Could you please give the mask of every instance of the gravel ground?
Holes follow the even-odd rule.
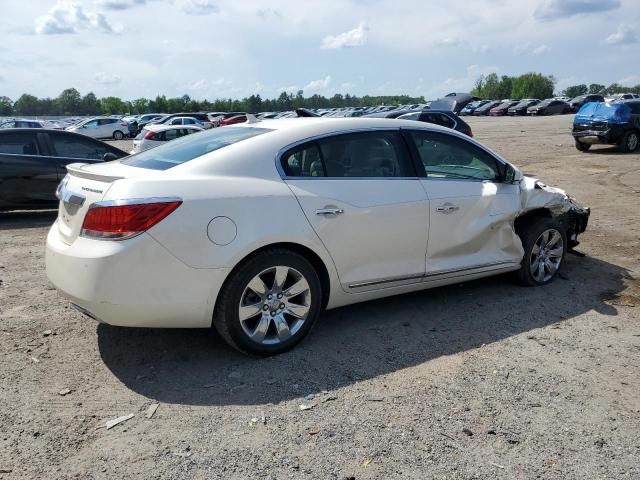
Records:
[[[228,349],[212,331],[122,329],[99,325],[72,310],[47,281],[44,270],[44,238],[55,214],[45,212],[1,214],[0,228],[0,478],[345,479],[640,479],[640,224],[640,154],[623,155],[608,147],[597,147],[589,154],[578,153],[569,134],[570,116],[546,118],[474,118],[469,121],[478,139],[547,183],[561,186],[594,210],[580,249],[587,257],[568,256],[561,279],[543,288],[518,288],[501,277],[386,299],[326,312],[309,339],[288,354],[266,359],[244,357]],[[111,429],[101,428],[107,420],[130,414],[135,416]],[[151,419],[144,414],[152,404],[160,404]]]

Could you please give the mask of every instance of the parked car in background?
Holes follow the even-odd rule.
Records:
[[[39,121],[34,120],[22,119],[14,119],[6,121],[0,123],[0,129],[17,128],[43,128],[43,123]]]
[[[220,122],[220,126],[225,126],[237,124],[246,122],[247,120],[247,115],[245,114],[241,114],[243,115],[238,115],[222,119]]]
[[[202,127],[195,125],[148,125],[140,132],[133,142],[133,148],[130,154],[133,154],[159,146],[168,141],[174,140],[181,137],[202,131]]]
[[[573,112],[577,112],[585,103],[594,102],[604,102],[605,100],[602,95],[583,95],[575,97],[569,103]]]
[[[622,94],[617,94],[611,95],[606,97],[605,101],[610,102],[625,100],[640,99],[640,94],[628,93],[620,93]]]
[[[527,115],[545,115],[564,114],[571,113],[571,108],[569,104],[565,101],[550,99],[545,100],[537,104],[527,108]]]
[[[640,99],[619,101],[614,103],[604,102],[596,102],[584,104],[574,118],[572,134],[575,140],[575,147],[581,151],[588,151],[593,144],[616,144],[620,150],[626,153],[637,151],[640,141]]]
[[[193,117],[174,117],[163,123],[163,125],[194,125],[204,129],[206,128],[204,123]]]
[[[473,113],[474,116],[484,116],[488,115],[491,109],[499,105],[504,102],[499,101],[495,101],[491,100],[493,101],[489,101],[483,105],[475,109]]]
[[[397,117],[400,120],[415,120],[438,125],[458,131],[467,135],[473,137],[472,129],[468,124],[457,115],[451,111],[426,109],[418,112],[407,113]]]
[[[474,111],[478,108],[490,102],[490,100],[478,100],[467,104],[460,112],[459,115],[462,116],[466,116],[473,115]]]
[[[204,126],[204,128],[212,128],[213,124],[209,117],[207,113],[199,112],[195,112],[193,113],[177,113],[166,115],[154,121],[150,122],[156,124],[169,124],[174,118],[181,117],[187,117],[194,118],[201,122]]]
[[[128,134],[129,130],[128,124],[120,119],[111,117],[95,117],[82,121],[75,125],[66,128],[67,131],[83,134],[89,137],[98,139],[105,138],[111,138],[117,140],[121,140]]]
[[[502,103],[490,109],[489,115],[494,116],[502,116],[507,115],[509,108],[516,106],[521,100],[510,100]]]
[[[537,105],[541,101],[537,99],[524,99],[515,105],[514,105],[507,110],[507,114],[511,116],[522,115],[527,115],[527,109],[531,106]]]
[[[472,102],[480,100],[480,98],[473,96],[468,93],[460,92],[448,93],[443,97],[431,102],[430,107],[431,108],[439,110],[447,110],[452,111],[457,114],[467,105]]]
[[[391,110],[380,112],[366,114],[361,117],[366,118],[397,118],[403,115],[410,113],[418,113],[423,111],[422,109],[418,110],[395,109],[397,110]]]
[[[117,159],[128,155],[126,152],[100,141],[79,134],[58,130],[38,129],[14,129],[0,130],[0,210],[23,209],[56,208],[58,203],[55,194],[58,184],[66,174],[65,165],[78,162],[93,163]]]
[[[137,123],[137,130],[136,135],[148,124],[161,119],[167,115],[165,114],[145,114],[138,117]]]
[[[111,325],[145,327],[216,328],[223,339],[240,351],[270,356],[291,349],[307,335],[324,310],[362,301],[511,272],[520,285],[546,286],[558,276],[567,252],[587,226],[589,211],[561,191],[527,177],[489,148],[458,132],[422,122],[384,119],[300,118],[289,120],[268,120],[204,131],[110,164],[72,166],[60,187],[59,217],[49,230],[46,245],[46,270],[49,280],[86,316]],[[553,302],[554,288],[544,298]]]

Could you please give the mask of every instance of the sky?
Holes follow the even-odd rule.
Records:
[[[469,91],[480,74],[516,75],[532,71],[556,76],[556,91],[577,83],[640,85],[638,48],[640,44],[640,0],[268,0],[0,0],[0,94],[16,100],[22,93],[55,97],[65,88],[76,87],[83,95],[91,91],[100,97],[114,95],[127,100],[163,94],[172,97],[188,94],[195,99],[240,98],[253,94],[272,99],[284,91],[330,96],[336,93],[383,95],[405,94],[433,99],[453,91]]]

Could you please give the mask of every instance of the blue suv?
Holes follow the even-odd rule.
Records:
[[[574,118],[572,134],[575,140],[575,145],[577,149],[584,152],[588,151],[593,144],[608,144],[617,145],[620,150],[626,153],[634,152],[640,144],[640,100],[634,99],[611,103],[601,102],[593,102],[584,104],[577,113]]]

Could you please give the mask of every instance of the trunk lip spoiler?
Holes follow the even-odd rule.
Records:
[[[82,167],[94,165],[89,163],[74,163],[65,166],[68,173],[74,176],[92,180],[102,181],[103,182],[112,182],[121,179],[126,178],[121,176],[113,176],[104,174],[96,173],[84,170]]]

